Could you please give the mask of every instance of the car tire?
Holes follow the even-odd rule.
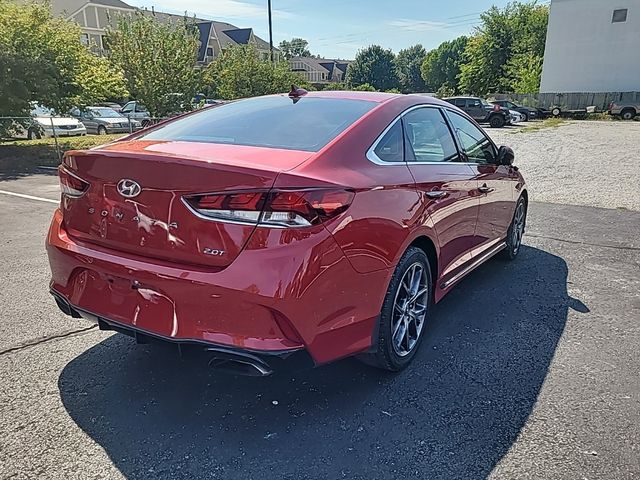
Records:
[[[398,263],[391,280],[385,296],[376,332],[373,341],[372,352],[357,357],[365,363],[388,371],[395,372],[402,370],[412,361],[424,337],[425,328],[431,311],[433,287],[432,275],[429,261],[424,251],[415,247],[410,247],[404,254]],[[408,296],[416,297],[412,301]]]
[[[41,139],[42,137],[41,133],[35,129],[31,128],[27,130],[27,139],[30,140],[37,139]]]
[[[107,134],[107,130],[105,126],[100,125],[97,129],[97,134],[100,135],[105,135]]]
[[[523,117],[523,122],[528,122],[529,120],[529,115],[526,113],[522,113]]]
[[[504,117],[500,115],[492,115],[489,120],[489,125],[493,128],[501,128],[505,125],[506,121]]]
[[[562,113],[560,108],[559,107],[555,107],[551,110],[551,114],[555,117],[559,117],[561,114]]]
[[[636,114],[635,110],[630,108],[629,108],[622,110],[620,116],[622,120],[633,120]]]
[[[148,120],[142,120],[141,124],[142,128],[147,128],[150,124],[151,122]]]
[[[507,232],[506,243],[506,247],[502,252],[502,256],[507,260],[514,260],[517,256],[521,248],[522,240],[526,226],[527,204],[526,200],[521,196],[517,202],[512,221]]]

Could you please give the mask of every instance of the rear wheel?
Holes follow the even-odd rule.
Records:
[[[504,126],[506,122],[505,121],[504,117],[500,115],[494,115],[490,117],[489,123],[492,128],[500,128]]]
[[[512,221],[507,233],[506,243],[506,247],[503,251],[503,257],[509,260],[514,260],[519,252],[520,250],[526,222],[527,205],[523,197],[520,197],[516,205],[516,207]]]
[[[554,107],[551,111],[552,115],[555,117],[556,117],[560,116],[561,112],[561,109],[558,107]]]
[[[97,129],[97,134],[100,135],[105,135],[107,134],[107,130],[105,126],[100,125]]]
[[[402,257],[393,275],[385,297],[379,321],[377,337],[374,341],[375,352],[359,357],[366,363],[390,371],[400,371],[410,363],[417,351],[424,335],[425,326],[430,310],[432,294],[432,276],[428,259],[423,250],[411,246]]]
[[[528,113],[524,112],[526,113],[522,113],[523,117],[523,122],[527,122],[529,121],[529,117]]]
[[[621,115],[620,115],[623,120],[631,120],[635,117],[636,113],[635,110],[629,108],[627,109],[622,110]]]

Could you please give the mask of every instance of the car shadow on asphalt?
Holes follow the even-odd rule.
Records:
[[[152,345],[138,346],[122,335],[113,335],[68,363],[58,378],[62,401],[71,418],[104,450],[126,478],[288,478],[292,479],[465,478],[486,478],[515,441],[532,410],[563,331],[569,307],[587,312],[587,307],[567,294],[567,265],[563,259],[542,250],[525,246],[515,263],[493,259],[462,282],[436,308],[425,342],[411,367],[396,375],[381,372],[350,359],[312,370],[261,378],[227,376],[208,369],[199,357],[180,361],[174,350]]]

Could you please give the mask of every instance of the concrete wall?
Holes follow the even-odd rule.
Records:
[[[551,0],[550,14],[540,91],[557,93],[570,92],[613,92],[640,91],[640,0]],[[628,8],[627,22],[612,23],[613,10]]]

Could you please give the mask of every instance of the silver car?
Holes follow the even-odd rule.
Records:
[[[138,130],[142,127],[140,122],[134,119],[130,119],[110,108],[106,107],[87,107],[81,111],[77,109],[72,112],[76,117],[80,119],[85,126],[88,133],[97,134],[101,135],[115,133],[129,133]]]

